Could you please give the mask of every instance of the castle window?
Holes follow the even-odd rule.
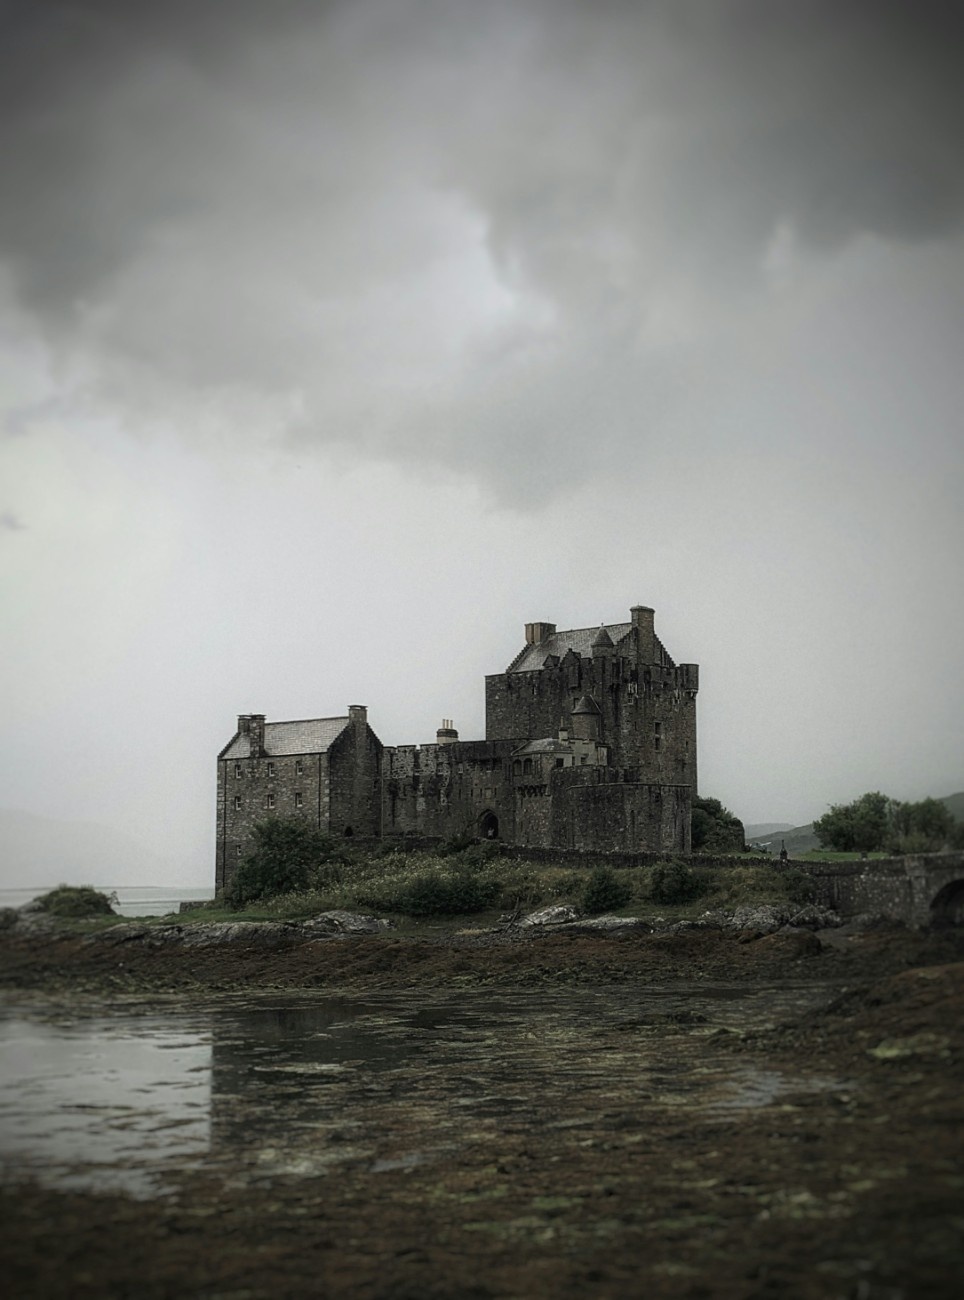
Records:
[[[242,799],[240,795],[234,797],[233,804],[235,810],[240,810],[242,807]]]
[[[294,797],[295,801],[295,808],[300,810],[303,806],[303,796],[301,792],[296,792]]]
[[[514,775],[521,775],[522,769],[522,765],[520,760],[515,760],[513,763],[513,771]]]
[[[555,768],[563,768],[564,764],[564,758],[556,758],[555,763]]]
[[[241,763],[237,762],[235,764],[235,778],[238,779],[242,778],[243,774],[243,768]]]
[[[275,794],[270,792],[267,796],[266,803],[267,808],[272,809],[275,807]]]
[[[267,777],[275,777],[275,764],[269,761],[267,764]]]
[[[587,765],[588,761],[587,755],[583,754],[580,759],[580,765]]]
[[[297,759],[295,766],[295,775],[299,776],[303,775],[304,769],[303,761],[301,759]]]
[[[659,721],[654,724],[654,747],[657,752],[660,750],[662,738],[662,725]]]
[[[527,775],[532,773],[532,759],[526,758],[523,763],[523,773]]]
[[[242,846],[238,843],[235,850],[236,856],[239,857],[242,855]]]

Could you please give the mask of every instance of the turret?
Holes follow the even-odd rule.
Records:
[[[572,734],[574,739],[591,740],[599,741],[600,737],[601,716],[599,707],[591,697],[584,695],[577,700],[572,709]]]

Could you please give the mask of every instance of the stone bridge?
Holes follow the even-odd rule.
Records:
[[[806,872],[814,879],[820,904],[834,908],[844,915],[867,913],[887,917],[915,927],[964,923],[964,852],[915,855],[890,859],[842,863],[818,862],[793,862],[788,865]]]

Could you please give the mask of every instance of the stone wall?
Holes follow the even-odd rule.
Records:
[[[335,834],[371,836],[381,834],[381,770],[382,748],[380,741],[368,725],[364,708],[353,706],[350,710],[350,722],[329,748],[330,802],[328,825]]]
[[[499,838],[508,838],[514,833],[511,785],[508,780],[509,756],[519,742],[510,740],[388,747],[382,752],[383,832],[386,836],[435,836],[443,840],[463,834],[479,835],[481,819],[490,811],[498,821]]]
[[[790,864],[804,871],[813,878],[820,903],[834,908],[844,915],[864,913],[901,921],[914,926],[925,926],[941,918],[935,913],[934,904],[939,895],[959,882],[964,890],[964,852],[914,855],[907,857],[846,863],[799,862]]]
[[[304,818],[309,824],[327,829],[329,805],[329,771],[327,753],[219,760],[217,778],[218,789],[217,808],[216,888],[221,891],[232,882],[238,863],[253,847],[252,831],[255,824],[271,816]]]

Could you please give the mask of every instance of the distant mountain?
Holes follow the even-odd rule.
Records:
[[[946,806],[957,821],[964,822],[964,792],[962,792],[943,797],[939,800]]]
[[[745,834],[747,842],[756,841],[769,838],[776,834],[792,830],[792,823],[761,823],[759,824],[749,824],[745,826]]]
[[[56,885],[60,883],[106,886],[149,884],[162,885],[172,880],[172,865],[151,849],[125,833],[108,826],[92,822],[57,820],[17,810],[0,810],[0,885],[9,888]]]

